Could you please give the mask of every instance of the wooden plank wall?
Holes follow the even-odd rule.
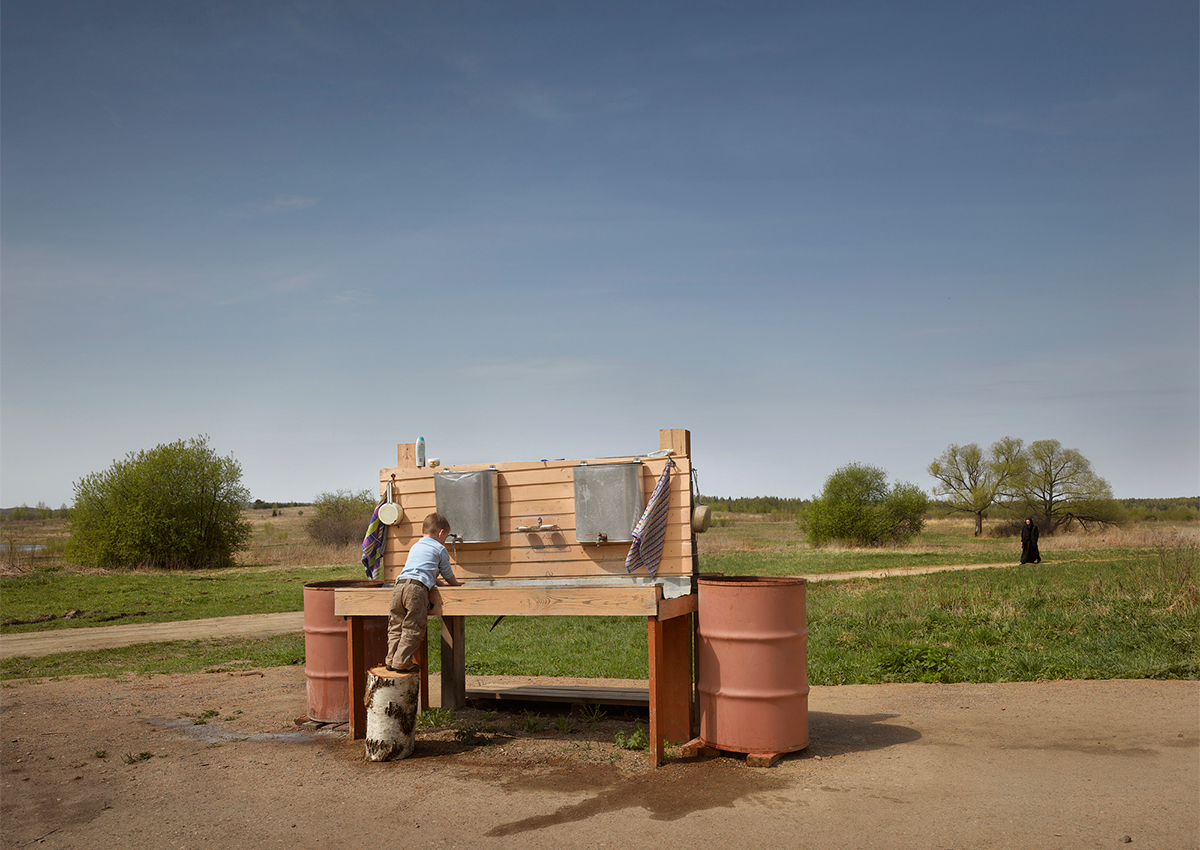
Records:
[[[390,528],[384,559],[383,577],[392,581],[402,568],[412,543],[420,538],[422,519],[436,508],[434,477],[439,471],[470,471],[495,467],[498,474],[500,541],[493,543],[462,543],[449,547],[456,574],[462,581],[490,580],[594,578],[608,576],[628,576],[624,566],[630,542],[584,543],[575,540],[573,468],[583,461],[565,460],[446,466],[417,468],[413,443],[398,446],[398,467],[380,471],[380,495],[393,478],[393,499],[401,504],[405,518]],[[658,576],[691,576],[692,554],[690,464],[690,436],[686,430],[660,431],[660,447],[674,450],[666,540]],[[666,458],[627,457],[586,460],[588,464],[619,463],[640,460],[643,504],[649,499],[665,465]],[[517,531],[519,527],[535,524],[540,516],[544,524],[557,524],[557,530],[534,533]],[[632,575],[648,577],[643,568]]]

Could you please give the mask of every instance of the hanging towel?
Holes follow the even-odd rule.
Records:
[[[386,503],[388,497],[384,496],[376,505],[365,536],[362,543],[362,560],[368,579],[375,579],[382,561],[385,549],[388,526],[382,523],[378,516],[380,508]]]
[[[650,575],[654,576],[660,563],[664,544],[669,497],[670,474],[675,462],[668,460],[663,472],[650,498],[643,514],[634,528],[632,535],[634,539],[627,557],[625,566],[628,573],[632,573],[641,566],[645,566]]]

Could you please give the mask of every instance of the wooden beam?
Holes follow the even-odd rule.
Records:
[[[670,449],[674,451],[676,455],[691,458],[690,445],[690,431],[683,429],[662,429],[660,433],[660,450]]]
[[[464,708],[466,704],[465,665],[465,619],[461,616],[442,616],[441,621],[441,707],[452,710]]]
[[[364,622],[361,617],[350,617],[346,619],[347,629],[347,653],[349,685],[349,714],[348,719],[350,739],[362,739],[366,733],[366,675]]]
[[[651,584],[627,587],[437,587],[431,592],[432,614],[439,616],[516,616],[529,615],[554,616],[658,616],[658,587]],[[388,616],[392,588],[339,588],[335,590],[335,614],[341,617]]]
[[[688,595],[659,601],[657,619],[661,621],[687,615],[697,611],[697,594]]]

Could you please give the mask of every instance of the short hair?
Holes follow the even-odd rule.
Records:
[[[439,513],[435,512],[426,516],[422,525],[422,535],[431,535],[440,530],[444,530],[449,531],[451,527],[449,522],[445,516]]]

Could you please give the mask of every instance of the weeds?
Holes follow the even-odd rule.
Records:
[[[131,752],[126,752],[123,757],[124,763],[131,765],[140,761],[144,761],[153,758],[153,753],[147,751],[143,751],[134,756]]]
[[[598,704],[586,704],[580,710],[581,718],[590,725],[594,725],[604,720],[606,716],[606,711]]]
[[[460,723],[454,731],[454,737],[456,741],[462,744],[476,746],[485,746],[491,743],[496,733],[495,725],[489,723]]]
[[[432,707],[421,712],[418,716],[417,721],[419,726],[423,728],[438,728],[449,724],[452,716],[451,710],[440,707]]]
[[[635,724],[634,730],[628,734],[622,730],[618,730],[614,735],[614,744],[621,749],[630,750],[646,750],[649,746],[649,741],[648,736],[640,721]]]

